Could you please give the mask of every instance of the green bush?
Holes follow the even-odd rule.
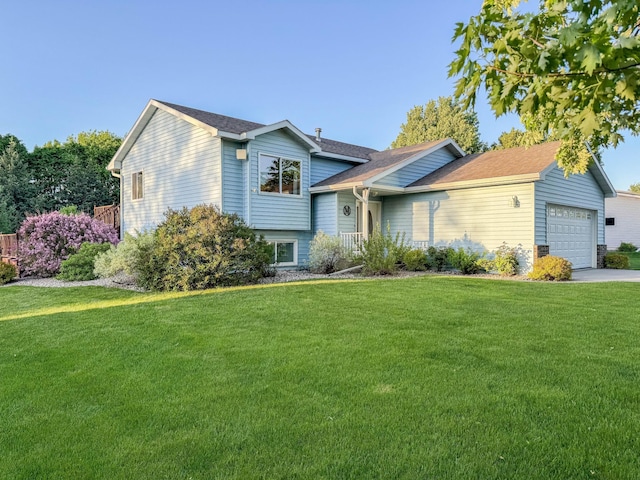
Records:
[[[350,264],[350,253],[343,245],[340,237],[328,235],[319,230],[310,243],[309,262],[310,271],[314,273],[327,274],[347,268]]]
[[[553,281],[559,281],[570,280],[572,276],[572,264],[567,260],[563,258],[549,255],[534,260],[533,270],[528,275],[528,277],[534,280]]]
[[[426,264],[428,269],[437,271],[438,272],[445,270],[449,265],[449,258],[454,250],[450,247],[438,247],[430,246],[427,250],[427,262]]]
[[[199,205],[190,209],[184,208],[180,211],[168,210],[165,214],[165,219],[158,227],[154,234],[154,241],[149,245],[138,245],[138,252],[134,268],[137,273],[137,282],[141,287],[151,290],[192,290],[254,283],[264,276],[272,272],[270,266],[273,249],[262,237],[257,237],[238,215],[221,213],[217,207],[210,205]]]
[[[625,255],[618,253],[607,253],[604,258],[604,262],[605,268],[612,269],[630,269],[630,262],[629,258]]]
[[[61,214],[69,216],[70,215],[75,215],[79,213],[78,208],[76,205],[67,205],[69,206],[62,207],[59,211]]]
[[[363,242],[362,254],[363,268],[363,272],[367,275],[385,275],[395,273],[406,252],[411,248],[404,243],[405,238],[405,234],[399,232],[392,238],[389,225],[387,225],[387,231],[384,235],[379,228],[376,228],[369,238]]]
[[[460,248],[457,250],[453,250],[449,252],[449,261],[452,266],[457,269],[463,274],[475,274],[483,269],[479,263],[480,255],[472,250]]]
[[[518,249],[514,247],[510,247],[504,242],[495,252],[495,256],[492,262],[493,267],[501,276],[514,276],[518,274],[519,268],[519,262],[517,257]]]
[[[11,264],[3,262],[0,262],[0,285],[6,284],[18,276],[17,270],[15,266]]]
[[[637,248],[634,244],[625,242],[621,242],[620,246],[618,247],[618,251],[621,252],[630,252],[632,253],[637,251]]]
[[[109,243],[94,243],[84,242],[81,246],[77,253],[73,254],[61,263],[60,272],[55,278],[68,281],[77,281],[92,280],[96,278],[94,271],[94,266],[95,260],[98,255],[107,251],[113,246]]]
[[[95,260],[94,274],[100,278],[105,278],[112,277],[120,273],[124,273],[131,276],[136,276],[136,272],[135,268],[141,246],[143,245],[152,246],[154,239],[153,231],[152,232],[138,233],[136,236],[126,233],[123,240],[117,246],[113,246],[107,251],[98,255]]]
[[[403,263],[406,269],[410,271],[421,271],[426,270],[427,256],[425,252],[421,249],[411,249],[405,253],[403,259]]]

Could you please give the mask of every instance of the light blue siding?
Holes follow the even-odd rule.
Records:
[[[253,228],[260,229],[275,230],[284,226],[291,230],[311,230],[311,202],[309,190],[310,182],[310,158],[308,147],[295,140],[292,136],[282,130],[277,130],[260,136],[250,142],[249,152],[250,170],[250,190],[249,199],[250,207],[249,218],[245,219]],[[301,195],[282,195],[261,193],[259,182],[259,162],[258,157],[261,153],[301,161]]]
[[[337,235],[337,193],[335,192],[314,195],[312,199],[313,217],[313,229],[314,235],[320,230],[329,235]]]
[[[121,177],[123,230],[130,233],[155,228],[164,218],[164,214],[169,207],[175,210],[185,207],[190,208],[198,204],[213,204],[220,207],[222,202],[221,187],[221,139],[212,137],[210,133],[159,109],[151,118],[122,162]],[[134,172],[143,172],[144,194],[143,199],[131,200],[131,179]]]
[[[289,266],[281,268],[283,269],[291,269],[302,268],[308,266],[309,252],[309,247],[312,236],[311,231],[291,231],[277,230],[272,231],[262,230],[255,232],[259,235],[263,235],[266,241],[281,240],[293,241],[297,239],[298,247],[298,265],[293,267]]]
[[[442,148],[425,156],[398,170],[376,182],[376,184],[400,187],[404,187],[420,179],[456,159],[454,155],[446,149]]]
[[[337,215],[338,221],[338,232],[347,233],[352,233],[357,231],[357,215],[356,200],[351,191],[342,191],[338,193]],[[350,207],[350,215],[344,215],[344,206]]]
[[[555,168],[548,173],[543,181],[535,182],[535,244],[547,245],[547,203],[575,207],[596,211],[597,233],[597,244],[604,244],[605,240],[604,225],[604,197],[601,189],[590,173],[571,175],[567,179],[559,168]]]
[[[312,156],[311,159],[311,186],[321,181],[346,170],[353,167],[351,164],[341,161],[319,158]]]
[[[247,160],[238,160],[236,157],[236,149],[247,148],[242,144],[230,141],[222,140],[222,176],[223,180],[222,191],[222,208],[224,212],[231,213],[235,213],[243,217],[245,213],[245,194],[246,186],[245,182],[247,166]]]
[[[522,250],[520,261],[525,271],[529,268],[532,256],[534,232],[533,225],[533,184],[521,184],[412,194],[401,196],[384,197],[382,212],[384,227],[388,223],[393,235],[404,232],[408,241],[418,241],[437,246],[446,245],[457,247],[470,248],[480,253],[495,250],[504,242],[513,247],[521,246]],[[513,206],[512,200],[514,196],[518,198],[517,207]]]

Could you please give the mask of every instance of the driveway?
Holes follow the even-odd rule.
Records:
[[[640,282],[640,270],[626,270],[604,269],[581,269],[572,271],[572,281],[583,282]]]

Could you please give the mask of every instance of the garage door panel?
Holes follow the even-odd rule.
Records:
[[[550,249],[550,254],[568,259],[572,263],[574,268],[593,267],[594,237],[594,223],[595,216],[592,211],[571,207],[549,205],[547,211],[547,239]]]

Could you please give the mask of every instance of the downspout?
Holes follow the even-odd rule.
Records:
[[[120,236],[119,240],[123,240],[124,230],[124,226],[123,221],[124,223],[123,206],[124,208],[123,201],[123,181],[122,176],[119,169],[117,172],[114,170],[110,172],[112,176],[119,179],[120,189],[119,195],[120,197],[120,232]]]
[[[370,188],[363,188],[362,195],[358,194],[357,187],[353,185],[353,193],[356,199],[360,201],[363,207],[361,210],[362,220],[363,240],[368,240],[369,233],[368,216],[368,208],[369,196]]]

